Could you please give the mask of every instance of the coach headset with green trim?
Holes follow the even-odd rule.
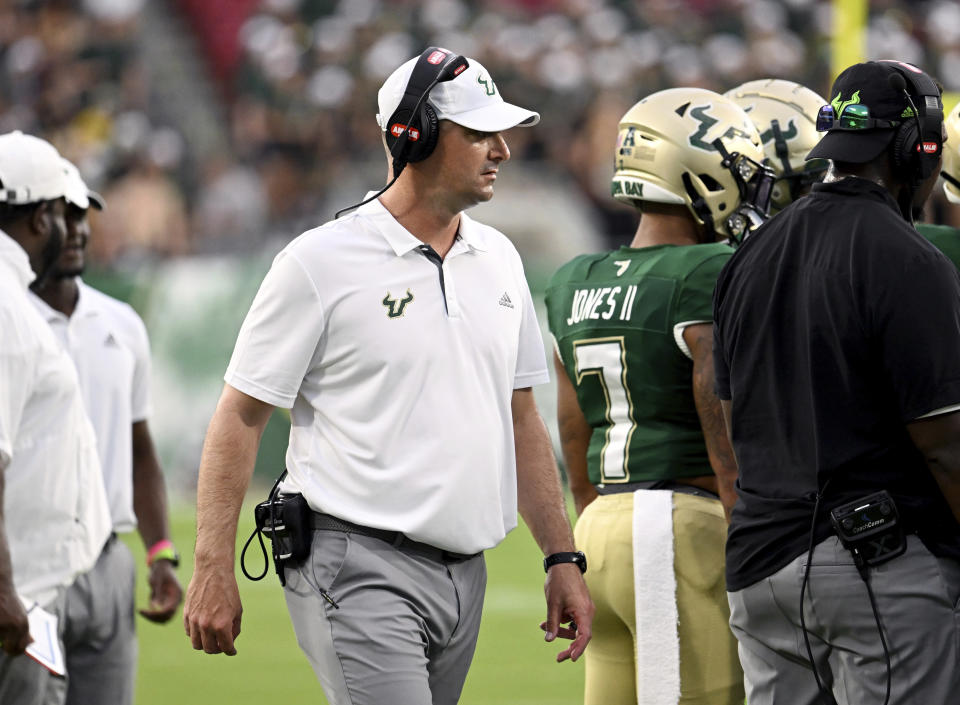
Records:
[[[470,65],[466,58],[439,47],[428,47],[420,56],[414,66],[400,102],[386,122],[386,140],[392,160],[394,178],[380,191],[359,203],[340,210],[335,214],[336,218],[377,198],[393,185],[407,164],[425,160],[435,149],[439,134],[439,122],[435,110],[426,100],[430,92],[438,83],[452,80]]]
[[[908,188],[903,191],[898,202],[903,217],[912,224],[916,215],[912,203],[916,191],[920,184],[938,169],[943,145],[943,109],[940,89],[932,78],[917,67],[894,60],[882,60],[877,63],[887,64],[895,71],[887,77],[893,90],[902,91],[912,112],[913,120],[885,120],[871,117],[868,106],[857,104],[846,105],[838,117],[832,105],[824,105],[817,116],[817,131],[854,131],[883,128],[897,128],[888,150],[895,171],[909,174]],[[913,100],[915,95],[919,100],[919,104]]]

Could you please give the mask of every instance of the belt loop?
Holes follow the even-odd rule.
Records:
[[[394,548],[399,548],[405,541],[406,537],[403,533],[398,531],[394,539],[391,543]]]

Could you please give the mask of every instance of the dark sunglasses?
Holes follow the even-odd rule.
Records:
[[[816,126],[817,131],[822,132],[833,130],[861,130],[881,128],[893,128],[900,125],[901,121],[879,119],[870,117],[870,111],[868,106],[860,104],[849,104],[844,107],[838,120],[835,114],[835,108],[831,105],[825,105],[821,107],[817,115]]]

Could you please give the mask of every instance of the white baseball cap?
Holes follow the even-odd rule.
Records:
[[[64,195],[68,202],[86,211],[92,205],[98,210],[103,210],[105,203],[103,198],[97,193],[89,189],[83,180],[76,166],[65,158],[61,161],[67,178],[67,187]]]
[[[498,132],[517,126],[534,126],[541,119],[538,113],[507,103],[502,98],[487,70],[476,60],[468,58],[469,66],[453,79],[439,83],[430,91],[427,101],[435,109],[438,120],[446,119],[468,128],[484,132]],[[387,131],[390,117],[399,106],[418,58],[414,58],[404,63],[389,76],[378,93],[378,109],[377,121],[382,131]]]
[[[0,202],[19,205],[58,199],[65,196],[67,191],[67,176],[62,164],[62,158],[56,149],[48,142],[37,137],[25,134],[18,130],[0,135]]]

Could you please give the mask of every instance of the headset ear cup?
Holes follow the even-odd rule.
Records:
[[[419,120],[417,121],[420,131],[418,140],[414,142],[408,142],[409,150],[407,160],[412,163],[424,160],[431,155],[437,145],[439,130],[439,122],[434,108],[425,101],[420,110]]]
[[[408,139],[398,137],[394,130],[394,126],[402,126],[408,124],[408,113],[399,109],[390,116],[385,133],[386,144],[394,160],[407,161],[406,156],[409,152],[411,141]],[[397,144],[402,138],[406,143],[401,147],[397,148]]]
[[[896,171],[915,170],[919,168],[918,157],[915,150],[919,137],[916,126],[912,121],[907,121],[898,127],[893,140],[891,153],[893,165]]]

